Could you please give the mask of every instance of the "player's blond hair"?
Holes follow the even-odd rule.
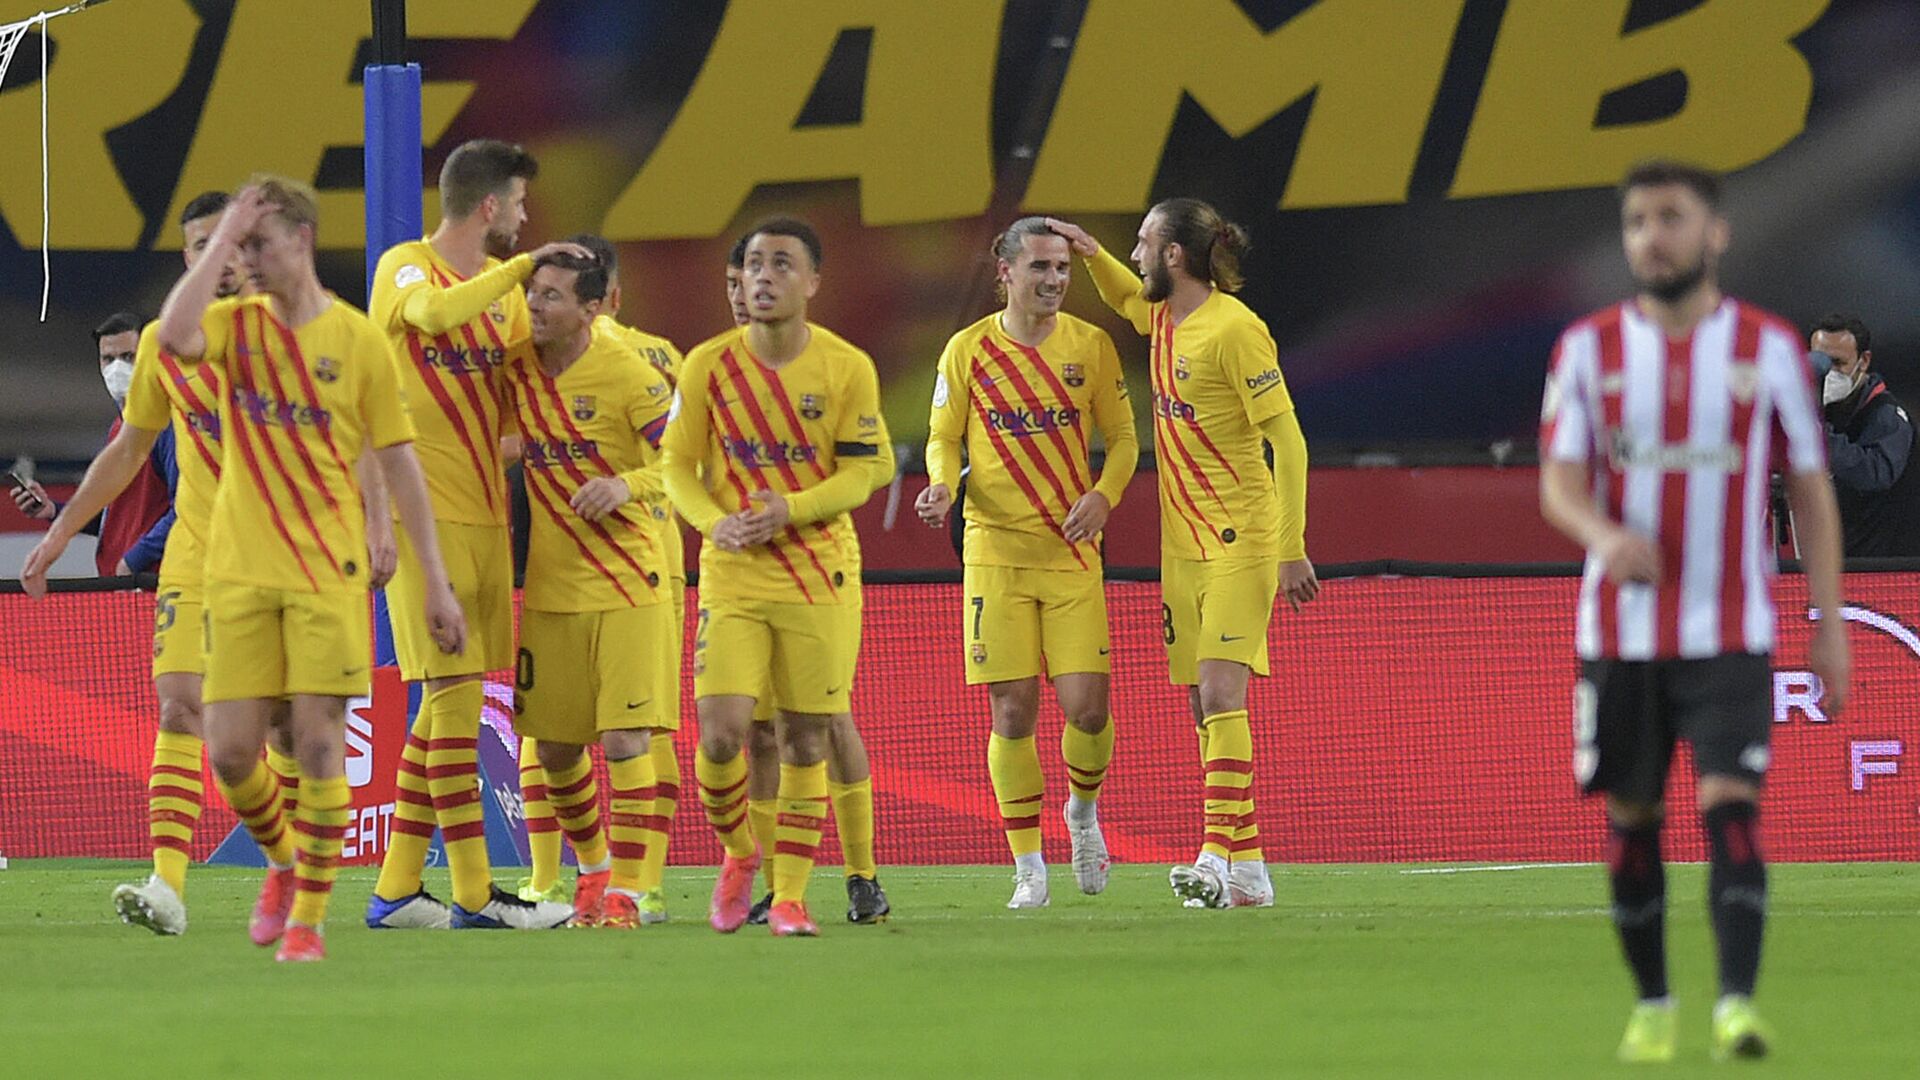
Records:
[[[274,207],[279,216],[291,226],[308,225],[317,235],[318,221],[317,197],[313,188],[306,184],[283,176],[264,172],[251,175],[243,186],[257,188],[265,201]]]

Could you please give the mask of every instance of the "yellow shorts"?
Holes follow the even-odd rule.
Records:
[[[156,594],[152,673],[156,678],[168,674],[204,674],[202,643],[204,635],[202,589],[196,584],[162,582]]]
[[[731,695],[749,696],[791,713],[830,714],[849,711],[851,677],[857,648],[847,633],[851,621],[858,622],[857,607],[850,616],[848,603],[815,604],[731,599],[702,603],[694,647],[695,698]]]
[[[523,737],[579,745],[595,743],[601,731],[647,729],[674,731],[680,726],[677,706],[680,633],[672,623],[672,604],[655,604],[597,612],[565,613],[524,610],[516,667],[516,732]]]
[[[362,588],[312,592],[267,588],[212,580],[206,584],[203,616],[205,673],[202,697],[204,702],[281,697],[300,694],[351,697],[368,695],[371,654],[370,595]]]
[[[1197,685],[1197,665],[1200,660],[1228,660],[1248,665],[1257,675],[1268,675],[1267,633],[1278,588],[1279,559],[1264,557],[1248,559],[1191,560],[1166,557],[1162,567],[1163,628],[1172,685]]]
[[[964,635],[967,659],[966,680],[970,685],[1021,680],[1038,676],[1044,668],[1051,675],[1110,672],[1110,640],[1103,576],[1099,569],[1063,571],[968,565],[964,568]]]
[[[841,607],[843,620],[842,631],[848,650],[846,654],[846,685],[851,688],[862,642],[863,626],[863,595],[858,581],[852,587],[843,589]],[[774,703],[770,679],[765,681],[755,703],[751,720],[760,723],[772,723],[778,710]]]
[[[399,557],[396,573],[386,589],[389,618],[402,677],[409,681],[501,671],[513,666],[512,586],[513,574],[511,540],[506,527],[436,521],[436,534],[449,578],[466,618],[467,642],[464,651],[453,656],[442,652],[432,638],[425,619],[425,582],[417,557],[404,529],[396,529]]]

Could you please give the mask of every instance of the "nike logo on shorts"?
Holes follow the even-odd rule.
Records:
[[[1220,641],[1224,643],[1236,641],[1244,639],[1244,635],[1238,635],[1230,636],[1223,633],[1220,637]]]
[[[630,702],[626,703],[625,708],[630,711],[641,708],[650,702],[651,699],[646,699],[640,702]]]

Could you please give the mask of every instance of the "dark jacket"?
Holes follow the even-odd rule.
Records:
[[[1826,407],[1830,466],[1841,513],[1845,553],[1849,556],[1920,556],[1920,468],[1909,467],[1916,433],[1909,416],[1878,375],[1871,373],[1849,397]]]

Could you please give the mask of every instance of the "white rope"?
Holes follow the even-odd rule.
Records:
[[[48,101],[49,57],[46,25],[51,19],[83,10],[107,0],[77,0],[64,7],[51,11],[42,12],[26,19],[0,26],[0,80],[3,80],[18,47],[29,32],[38,31],[41,57],[40,95],[42,190],[42,233],[41,254],[43,281],[40,322],[46,321],[50,298],[50,187],[48,123]]]

